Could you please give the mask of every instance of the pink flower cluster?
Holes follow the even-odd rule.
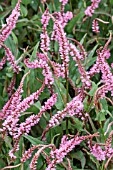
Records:
[[[3,43],[8,37],[11,33],[11,31],[15,28],[16,24],[17,21],[19,16],[20,16],[20,4],[21,0],[18,0],[18,1],[15,8],[14,9],[11,14],[6,20],[6,24],[4,24],[1,30],[0,37],[0,43]]]
[[[18,1],[15,8],[14,9],[11,14],[6,20],[6,24],[4,24],[0,32],[0,49],[2,46],[5,50],[5,54],[7,57],[7,59],[11,65],[14,71],[14,72],[19,73],[20,69],[21,70],[19,66],[17,66],[14,60],[14,57],[11,51],[8,47],[3,44],[4,42],[8,37],[11,33],[11,32],[15,27],[17,21],[20,14],[20,4],[21,0],[18,0]]]
[[[68,113],[70,117],[71,115],[71,117],[75,115],[78,117],[79,117],[83,120],[85,120],[85,119],[88,115],[89,114],[84,115],[82,114],[83,108],[83,104],[81,95],[79,93],[79,95],[73,98],[71,102],[70,100],[69,104],[68,102],[67,105],[64,110],[60,111],[59,111],[54,115],[52,117],[49,121],[49,123],[43,133],[42,136],[43,140],[45,138],[45,134],[47,133],[49,129],[57,125],[59,125],[63,118],[64,119],[67,115]]]
[[[69,59],[69,48],[68,41],[66,37],[66,33],[65,33],[63,28],[61,24],[56,20],[54,20],[54,18],[52,19],[55,21],[54,24],[54,29],[56,33],[56,37],[59,43],[59,50],[60,56],[63,62],[63,64],[65,68],[65,75],[68,75],[68,71]]]
[[[16,72],[18,75],[19,71],[21,71],[21,68],[18,66],[16,64],[14,60],[14,57],[11,51],[6,45],[2,44],[1,45],[5,50],[5,54],[7,57],[7,59],[11,65],[15,73]]]
[[[42,32],[40,36],[41,42],[41,47],[40,47],[42,51],[47,52],[49,52],[47,51],[51,48],[49,47],[50,45],[50,41],[46,28],[50,19],[49,12],[47,8],[46,10],[42,16],[41,22],[42,24]]]
[[[2,111],[4,114],[6,118],[11,115],[11,112],[14,111],[20,102],[21,100],[21,96],[22,98],[21,93],[23,92],[23,88],[22,90],[23,86],[24,80],[29,73],[30,72],[26,73],[23,77],[17,90],[16,91],[11,97],[8,101],[4,106],[2,110]]]
[[[96,157],[96,159],[100,161],[105,160],[105,151],[103,151],[101,147],[96,144],[90,149],[92,155]]]
[[[72,150],[75,146],[80,144],[82,141],[87,139],[92,138],[98,134],[92,134],[94,135],[84,136],[80,136],[80,137],[77,135],[72,138],[73,139],[68,140],[68,137],[67,136],[63,136],[62,141],[61,139],[61,143],[59,149],[55,149],[55,150],[50,152],[51,159],[52,157],[53,159],[46,169],[47,170],[51,170],[53,168],[57,169],[56,168],[56,164],[60,163],[62,162],[64,157],[71,151],[72,151]]]
[[[53,15],[57,21],[61,24],[63,28],[67,25],[68,21],[72,19],[73,17],[73,16],[72,12],[68,11],[67,12],[62,14],[61,12],[54,12]],[[51,39],[55,39],[53,37],[55,37],[55,29],[52,33],[52,37]]]
[[[35,68],[43,68],[42,74],[44,75],[45,79],[45,84],[48,85],[49,88],[51,88],[52,83],[53,85],[54,80],[52,76],[52,73],[50,67],[47,62],[47,60],[44,54],[38,53],[37,54],[39,58],[39,61],[38,59],[33,61],[34,62],[29,62],[28,60],[30,59],[25,59],[24,62],[27,67],[30,68],[34,69]]]
[[[66,11],[68,12],[64,13],[63,8],[61,12],[57,12],[53,13],[53,14],[52,18],[54,22],[53,31],[51,36],[51,40],[55,40],[55,41],[59,42],[59,51],[61,58],[63,62],[63,64],[61,64],[61,67],[65,69],[64,73],[62,74],[65,74],[66,77],[68,74],[68,73],[69,55],[68,57],[69,53],[69,50],[68,43],[65,32],[64,33],[64,28],[67,24],[68,20],[71,20],[73,16],[72,12]],[[62,1],[61,1],[64,9],[65,4],[69,1],[66,2]],[[58,73],[59,71],[58,66],[56,69]],[[55,64],[58,65],[59,67],[59,64]],[[64,78],[64,75],[63,76]]]
[[[62,118],[63,120],[64,118],[67,114],[67,113],[71,116],[77,115],[78,116],[82,118],[83,104],[81,100],[80,95],[79,95],[75,97],[68,103],[67,104],[67,105],[64,110],[56,112],[58,113],[54,115],[50,120],[48,125],[49,127],[50,128],[56,125],[59,125],[60,124],[59,120],[60,122]]]
[[[53,15],[58,22],[59,23],[60,23],[63,29],[64,29],[64,28],[67,24],[69,20],[71,20],[73,16],[72,12],[68,11],[66,13],[62,12],[64,13],[58,12],[54,12]],[[54,23],[52,34],[51,36],[51,40],[56,40],[57,42],[57,36],[56,27]]]
[[[105,97],[105,94],[109,91],[111,91],[111,95],[113,96],[113,84],[112,86],[113,82],[112,84],[113,80],[113,76],[111,70],[110,72],[110,68],[106,60],[107,59],[110,57],[110,52],[108,48],[107,50],[104,46],[103,51],[101,48],[97,50],[97,54],[98,56],[96,62],[90,70],[89,73],[90,76],[92,76],[96,73],[99,73],[101,70],[102,76],[102,82],[105,86],[102,87],[104,88],[100,88],[99,92],[98,90],[98,95],[101,97]]]
[[[96,157],[97,160],[101,161],[107,159],[105,158],[110,158],[113,154],[113,149],[111,145],[112,145],[112,139],[113,131],[111,131],[105,143],[106,144],[101,144],[103,145],[103,149],[100,147],[101,143],[100,146],[97,142],[95,145],[91,146],[90,143],[91,142],[87,142],[89,143],[89,147],[92,155]]]
[[[16,127],[13,133],[13,138],[15,142],[14,145],[13,149],[11,150],[9,154],[11,156],[9,157],[14,157],[15,159],[14,153],[19,150],[19,140],[20,138],[23,134],[28,135],[28,134],[30,131],[32,126],[36,125],[36,123],[37,125],[43,113],[47,111],[48,110],[50,110],[52,106],[56,103],[57,98],[57,94],[53,94],[47,101],[47,103],[46,101],[44,107],[43,105],[40,111],[37,115],[32,115],[26,119],[26,121],[20,124],[19,127]]]
[[[56,103],[57,98],[57,94],[53,94],[47,101],[47,103],[46,101],[44,107],[43,105],[40,111],[37,115],[32,115],[26,119],[27,120],[19,125],[21,126],[17,129],[17,133],[14,137],[16,140],[18,138],[24,133],[27,135],[31,129],[32,126],[36,125],[39,121],[43,113],[47,111],[48,110],[50,110],[52,106]]]
[[[93,145],[95,146],[90,147],[91,154],[95,157],[96,157],[97,160],[101,161],[107,159],[105,158],[110,158],[110,157],[113,153],[113,148],[111,148],[111,144],[108,145],[110,146],[106,146],[105,144],[104,149],[103,151],[102,148],[97,144]]]
[[[0,64],[0,70],[3,69],[3,66],[6,62],[6,57],[4,56],[1,61]]]
[[[93,32],[98,33],[100,32],[98,22],[95,18],[92,23],[92,30]]]
[[[60,64],[53,61],[51,61],[54,68],[54,75],[57,77],[63,77],[64,79],[65,75],[65,68],[63,64]]]
[[[62,4],[64,7],[68,2],[68,0],[59,0]]]
[[[22,156],[21,161],[22,162],[24,162],[32,156],[32,152],[38,147],[36,146],[34,146],[32,147],[26,151],[25,152]]]
[[[89,5],[85,11],[86,16],[92,17],[93,14],[95,9],[98,8],[99,4],[101,1],[102,0],[91,0],[92,3],[90,7]]]
[[[82,65],[80,60],[81,60],[85,59],[83,58],[83,54],[82,56],[79,51],[74,44],[70,43],[69,45],[70,49],[70,55],[74,58],[72,59],[76,61],[76,66],[78,66],[79,72],[81,75],[81,80],[85,88],[87,88],[91,87],[90,76],[88,72],[86,72]]]
[[[38,90],[22,101],[21,102],[21,97],[20,93],[22,92],[23,82],[25,78],[28,73],[23,77],[23,78],[18,89],[17,90],[11,98],[10,102],[7,102],[5,106],[5,108],[4,106],[2,112],[5,113],[6,118],[2,125],[3,125],[3,129],[0,130],[4,133],[7,131],[9,131],[10,135],[14,136],[16,131],[17,131],[17,127],[15,127],[19,124],[17,124],[19,120],[20,114],[22,112],[23,112],[29,108],[34,102],[34,100],[37,100],[40,94],[43,90],[45,86],[44,82],[42,86],[39,90]]]

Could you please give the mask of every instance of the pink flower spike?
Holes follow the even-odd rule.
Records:
[[[51,170],[51,169],[56,167],[56,164],[61,163],[68,153],[72,151],[73,148],[77,145],[78,145],[84,140],[92,138],[95,136],[98,136],[98,133],[94,133],[96,134],[85,136],[80,136],[76,135],[72,138],[68,140],[68,136],[65,141],[62,145],[60,145],[59,149],[52,150],[50,153],[51,158],[53,158],[53,159],[46,169],[47,170]],[[66,137],[63,137],[63,141],[65,138]]]
[[[62,4],[64,7],[68,2],[68,0],[59,0]]]
[[[49,12],[47,8],[46,10],[42,16],[41,22],[43,26],[42,27],[42,32],[40,36],[41,42],[41,50],[47,53],[49,51],[50,47],[49,48],[50,44],[50,40],[47,32],[47,28],[46,30],[49,21],[50,19]]]
[[[0,64],[0,70],[3,69],[3,66],[6,62],[6,57],[4,56],[1,61]]]
[[[4,24],[1,30],[0,35],[0,42],[3,43],[8,37],[11,33],[11,31],[15,28],[16,24],[17,21],[19,16],[20,16],[20,4],[21,0],[18,0],[18,1],[10,16],[6,19],[6,24]]]
[[[92,17],[93,14],[96,8],[98,8],[99,4],[101,1],[102,0],[91,0],[92,3],[90,7],[89,5],[85,11],[86,16]]]
[[[54,115],[52,117],[49,121],[49,123],[44,131],[42,135],[42,138],[44,138],[46,133],[50,130],[49,129],[55,126],[60,124],[60,123],[66,116],[68,114],[71,116],[77,115],[75,116],[82,118],[83,105],[82,101],[82,97],[80,94],[78,95],[72,99],[68,104],[67,102],[67,106],[63,109],[65,110],[59,111]]]
[[[11,65],[15,73],[16,72],[18,75],[19,71],[21,71],[21,68],[20,67],[16,65],[14,58],[14,57],[11,51],[6,45],[2,44],[1,45],[5,50],[5,54],[7,57],[7,59]]]
[[[99,33],[99,31],[100,33],[99,28],[98,22],[95,18],[92,23],[92,31],[96,33]]]
[[[41,116],[42,118],[42,114],[48,110],[50,110],[52,107],[56,102],[57,98],[57,94],[53,94],[45,103],[44,107],[43,105],[40,111],[37,115],[32,115],[26,119],[27,120],[19,125],[21,126],[17,129],[17,133],[14,138],[17,140],[18,139],[22,136],[23,133],[28,134],[31,129],[31,127],[37,124],[38,124],[38,121],[39,123]]]
[[[62,59],[65,70],[65,77],[67,77],[69,73],[68,67],[69,65],[69,44],[67,39],[66,34],[64,31],[64,29],[61,23],[60,23],[56,20],[55,19],[51,14],[51,18],[53,19],[54,23],[54,31],[56,32],[57,36],[57,40],[59,43],[59,51],[61,59]]]
[[[95,156],[97,160],[101,161],[104,160],[105,160],[105,151],[102,150],[101,147],[96,144],[91,148],[91,154]]]

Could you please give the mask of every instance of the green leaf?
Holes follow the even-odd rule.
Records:
[[[91,51],[88,56],[88,59],[91,59],[93,56],[98,46],[98,43]]]
[[[23,17],[26,17],[28,13],[27,9],[21,4],[20,6],[21,10],[21,13]]]
[[[24,134],[24,137],[30,141],[33,145],[46,144],[37,138],[35,138],[29,135],[25,136]]]
[[[74,126],[74,129],[76,129],[80,132],[81,131],[83,131],[83,122],[81,122],[77,117],[76,119],[73,115],[72,119],[73,118],[75,122],[76,123],[72,126]]]
[[[104,110],[102,110],[96,114],[96,116],[95,120],[99,121],[100,124],[101,122],[106,120],[106,119],[105,115],[108,113]]]
[[[4,168],[6,165],[4,160],[0,158],[0,169]]]
[[[17,48],[14,42],[14,41],[10,35],[5,42],[5,45],[9,48],[10,48],[11,51],[16,58],[17,52]]]
[[[107,110],[108,110],[108,105],[106,99],[102,98],[104,99],[100,99],[100,103],[102,104],[102,109]]]
[[[11,3],[13,10],[18,0],[12,0]]]
[[[36,44],[32,53],[32,56],[36,56],[37,50],[39,46],[39,42],[36,43],[38,44]]]
[[[38,101],[33,104],[33,105],[40,110],[41,109],[41,105],[40,101]]]
[[[38,8],[39,1],[35,0],[32,0],[32,1],[31,5],[34,10],[37,11],[37,6]]]
[[[84,169],[86,162],[86,160],[82,151],[79,151],[71,155],[72,157],[80,161],[81,163],[82,170],[83,169]]]
[[[61,125],[63,130],[66,130],[66,121],[62,121]],[[71,125],[70,121],[68,121],[68,129],[71,129],[72,128]],[[68,117],[67,115],[66,117]]]
[[[31,3],[31,0],[22,0],[22,3],[25,5],[27,5]]]
[[[67,32],[71,33],[75,25],[80,19],[84,17],[85,14],[84,11],[80,11],[80,13],[79,13],[67,24],[66,29]]]
[[[66,91],[66,90],[63,85],[64,84],[60,83],[56,78],[55,83],[55,92],[57,92],[58,93],[57,100],[56,104],[54,105],[58,108],[56,109],[62,110],[63,109],[65,104],[64,103],[66,102],[64,102],[62,93],[67,94],[65,93]],[[62,90],[63,90],[63,91],[62,92]]]
[[[86,67],[87,70],[94,62],[95,62],[97,57],[93,57],[94,54],[98,46],[98,44],[95,46],[94,47],[91,51],[86,59],[85,63]]]
[[[93,65],[97,58],[98,57],[93,57],[92,59],[88,60],[87,59],[87,63],[86,70],[88,70],[90,66],[91,67]]]
[[[13,73],[6,73],[7,77],[12,78],[13,77]]]
[[[107,129],[109,124],[112,120],[113,119],[109,118],[105,121],[103,129],[104,131],[104,133]],[[112,125],[109,129],[109,133],[112,129]]]
[[[113,5],[113,0],[110,0],[110,4]]]
[[[99,163],[96,158],[92,155],[90,153],[90,158],[92,161],[93,162],[96,164],[97,169],[99,169]]]
[[[82,38],[80,42],[80,44],[83,44],[87,35],[87,32]]]
[[[0,11],[3,11],[3,9],[1,5],[0,6]]]
[[[15,44],[18,44],[18,39],[16,35],[15,35],[13,31],[11,34],[13,38]]]
[[[54,46],[55,53],[59,52],[58,51],[59,46],[58,42],[55,41]]]
[[[90,96],[94,96],[95,93],[98,88],[98,86],[99,85],[95,84],[95,82],[92,82],[92,88],[89,93]]]
[[[8,9],[7,10],[7,11],[1,13],[0,16],[0,20],[4,19],[11,11],[11,8],[10,8]]]

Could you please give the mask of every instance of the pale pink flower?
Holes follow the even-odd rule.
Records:
[[[92,17],[93,14],[96,8],[98,8],[99,4],[101,1],[102,0],[91,0],[92,3],[90,7],[89,5],[85,11],[86,16]]]
[[[95,18],[92,23],[92,30],[93,32],[98,33],[100,32],[98,22]]]
[[[105,156],[106,156],[105,151],[103,151],[101,147],[96,144],[93,146],[92,146],[91,150],[90,148],[91,154],[95,156],[97,160],[101,161],[106,159]]]

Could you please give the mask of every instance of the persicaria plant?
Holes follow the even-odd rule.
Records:
[[[11,3],[13,9],[9,8],[10,5],[8,1],[2,1],[0,8],[1,25],[0,34],[0,72],[1,76],[0,80],[0,110],[0,169],[39,170],[64,170],[87,169],[97,170],[113,169],[113,143],[112,139],[113,131],[112,127],[113,123],[113,84],[112,39],[113,11],[110,5],[113,5],[112,1],[108,2],[105,0],[77,1],[77,2],[65,0],[47,0],[35,1],[17,0],[19,1],[12,0]],[[8,7],[9,11],[5,12]],[[106,11],[102,10],[106,7]]]

